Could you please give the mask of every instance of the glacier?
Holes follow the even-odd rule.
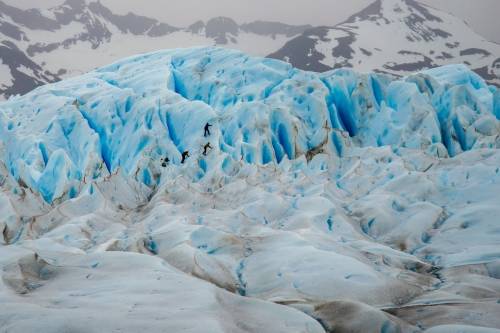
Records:
[[[399,78],[377,73],[359,73],[345,68],[324,73],[304,72],[278,60],[251,57],[238,51],[206,47],[160,51],[131,57],[77,77],[41,87],[25,95],[0,103],[0,231],[0,269],[0,332],[135,331],[140,329],[200,332],[500,332],[500,230],[498,222],[500,185],[500,91],[463,65],[450,65]],[[206,123],[212,124],[209,137],[203,131]],[[182,152],[189,151],[190,157],[181,164]],[[202,155],[207,142],[214,148]]]

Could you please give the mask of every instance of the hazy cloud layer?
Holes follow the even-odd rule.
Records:
[[[234,0],[105,0],[101,0],[102,3],[112,8],[115,12],[124,13],[131,11],[138,14],[154,17],[173,25],[184,26],[200,19],[204,20],[217,16],[228,16],[240,22],[245,22],[255,20],[272,20],[294,24],[333,25],[342,21],[374,0]],[[419,0],[422,2],[443,10],[450,12],[465,20],[479,33],[493,41],[500,42],[500,21],[497,16],[500,11],[500,0]],[[64,0],[3,0],[8,3],[26,8],[39,7],[45,8],[62,3]]]

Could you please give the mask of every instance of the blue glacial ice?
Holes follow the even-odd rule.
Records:
[[[39,88],[24,96],[13,97],[0,105],[0,299],[5,300],[0,323],[15,332],[48,331],[113,331],[134,332],[140,329],[198,332],[461,332],[498,332],[500,328],[500,230],[498,222],[500,187],[500,92],[461,64],[437,68],[402,78],[343,69],[320,74],[301,71],[277,60],[250,57],[240,52],[217,48],[173,49],[131,57],[81,76]],[[205,123],[211,124],[211,135],[204,136]],[[182,164],[182,152],[189,151],[190,157]],[[214,148],[202,155],[206,142]]]
[[[174,165],[180,164],[180,154],[187,149],[195,159],[201,160],[202,130],[206,121],[214,125],[210,139],[219,157],[224,156],[237,161],[242,159],[248,163],[265,164],[306,155],[309,159],[319,152],[340,156],[348,147],[387,146],[421,149],[439,156],[454,156],[464,151],[484,147],[496,148],[498,144],[498,93],[463,65],[442,67],[401,79],[395,79],[379,74],[360,74],[345,69],[319,74],[300,71],[285,63],[270,59],[252,58],[239,52],[213,48],[194,49],[164,51],[129,58],[79,77],[43,87],[25,96],[13,98],[0,106],[0,138],[4,144],[1,158],[12,175],[40,193],[47,202],[70,197],[80,192],[82,183],[101,178],[119,169],[150,187],[160,183],[160,170],[155,162],[167,155]],[[199,178],[209,170],[221,168],[221,158],[200,161]]]

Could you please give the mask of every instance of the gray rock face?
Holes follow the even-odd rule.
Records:
[[[59,29],[60,25],[57,21],[47,17],[43,16],[40,11],[35,9],[23,10],[17,8],[6,4],[0,0],[0,14],[3,16],[7,16],[11,18],[15,23],[21,26],[24,26],[30,29],[53,31]]]
[[[483,49],[475,48],[470,48],[468,49],[462,50],[460,53],[460,55],[472,55],[477,54],[482,55],[485,57],[486,57],[492,54],[488,51]]]
[[[495,77],[500,77],[500,58],[497,58],[493,63],[491,67],[491,71],[492,75],[497,76]]]
[[[18,94],[25,94],[38,86],[48,82],[54,82],[59,80],[58,76],[49,72],[44,71],[42,67],[34,62],[22,51],[13,43],[9,41],[4,41],[0,43],[0,53],[3,64],[8,66],[10,70],[12,83],[7,87],[0,86],[0,94],[3,94],[7,96]],[[27,73],[31,72],[31,76]]]
[[[22,31],[16,26],[8,22],[1,22],[0,20],[0,33],[15,40],[20,41],[23,39],[24,35]]]
[[[416,57],[421,59],[415,62],[401,63],[389,63],[384,66],[384,68],[392,71],[401,72],[413,72],[421,70],[424,68],[431,68],[436,66],[432,59],[422,54],[417,52],[407,51],[403,50],[398,52],[399,54],[404,55],[412,55]]]
[[[93,2],[89,4],[89,10],[96,15],[100,16],[118,28],[122,33],[130,33],[136,35],[142,35],[146,34],[150,36],[163,36],[179,30],[181,29],[162,23],[161,23],[154,19],[129,13],[125,15],[117,15],[111,12],[111,10],[104,6],[99,2]]]
[[[293,64],[300,64],[300,68],[306,70],[318,72],[324,72],[332,69],[333,68],[326,65],[324,65],[321,61],[326,57],[315,49],[316,41],[318,40],[326,40],[326,36],[328,32],[328,28],[324,27],[321,27],[308,30],[301,35],[288,42],[284,47],[275,53],[269,55],[269,57],[284,60]],[[310,53],[306,53],[305,50],[310,50]]]
[[[202,32],[205,27],[205,23],[202,21],[200,20],[190,25],[186,30],[194,34],[198,34]]]
[[[228,43],[230,38],[234,41],[239,32],[239,27],[237,23],[231,19],[226,17],[219,17],[211,19],[207,22],[205,27],[206,31],[206,37],[213,38],[218,45],[224,45]]]

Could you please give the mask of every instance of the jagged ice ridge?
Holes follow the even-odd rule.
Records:
[[[121,169],[124,173],[149,186],[159,185],[161,170],[159,162],[163,156],[169,156],[174,165],[178,165],[182,151],[189,150],[193,155],[192,164],[198,164],[195,180],[214,170],[227,171],[232,161],[242,159],[248,163],[267,164],[306,155],[308,159],[319,153],[340,157],[348,147],[387,146],[420,149],[440,157],[453,156],[474,148],[497,148],[499,144],[500,93],[462,65],[448,66],[427,71],[399,80],[378,74],[358,74],[350,70],[338,70],[321,74],[299,71],[280,61],[249,57],[239,52],[214,48],[165,51],[130,58],[74,79],[43,87],[24,97],[14,98],[1,105],[0,136],[5,146],[3,160],[13,177],[22,181],[34,190],[39,191],[47,202],[76,196],[87,183]],[[215,125],[210,139],[217,152],[209,158],[200,158],[201,147],[205,142],[202,131],[206,121]]]
[[[302,71],[276,60],[250,57],[240,52],[212,47],[163,51],[131,57],[79,77],[44,86],[0,104],[0,174],[1,194],[0,299],[5,300],[0,325],[13,332],[81,330],[92,332],[119,330],[133,332],[142,329],[200,332],[416,332],[499,332],[500,232],[498,226],[500,179],[500,92],[462,65],[441,67],[398,79],[382,74],[360,74],[344,68],[320,74]],[[205,123],[212,124],[210,137],[202,134]],[[213,148],[205,157],[201,152],[208,141]],[[181,165],[181,152],[190,151],[190,157]],[[169,157],[170,164],[163,168],[162,158]]]

